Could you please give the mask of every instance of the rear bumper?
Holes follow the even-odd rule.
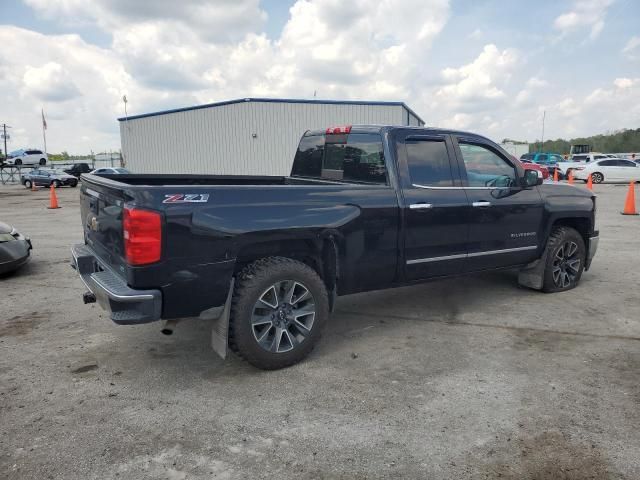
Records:
[[[124,279],[103,263],[91,248],[83,243],[71,247],[72,257],[72,267],[76,269],[88,290],[95,295],[96,300],[100,306],[109,312],[111,320],[117,324],[124,325],[141,324],[160,320],[162,308],[162,295],[160,290],[139,290],[131,289],[126,283]]]
[[[585,268],[588,270],[593,259],[597,251],[599,242],[599,232],[595,232],[589,239],[588,251]]]

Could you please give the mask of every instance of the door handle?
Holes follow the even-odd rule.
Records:
[[[474,207],[487,207],[491,206],[491,202],[487,201],[475,201],[477,202],[473,202],[472,205]]]
[[[433,207],[433,205],[428,203],[416,203],[414,204],[410,204],[410,209],[414,210],[417,209],[429,209]]]

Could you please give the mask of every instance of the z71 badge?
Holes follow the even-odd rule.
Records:
[[[165,194],[165,199],[162,203],[166,204],[187,203],[204,203],[208,202],[209,194]]]

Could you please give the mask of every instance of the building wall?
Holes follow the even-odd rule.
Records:
[[[519,159],[523,154],[529,153],[529,144],[522,144],[504,143],[499,145],[509,153]]]
[[[246,174],[263,175],[289,175],[299,139],[306,130],[322,128],[333,125],[352,124],[405,124],[420,121],[400,105],[369,105],[245,102],[163,114],[120,122],[122,149],[127,168],[136,173]]]

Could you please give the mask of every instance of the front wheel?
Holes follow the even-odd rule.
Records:
[[[60,181],[56,180],[55,180],[50,184],[53,186],[57,189],[61,187],[61,185]]]
[[[24,185],[27,189],[31,189],[32,187],[32,182],[30,180],[26,180],[24,183]]]
[[[46,165],[46,160],[45,158],[41,158],[39,161],[39,165],[42,166]]]
[[[598,172],[595,172],[591,174],[593,184],[594,183],[601,183],[604,181],[604,177],[602,173]]]
[[[579,282],[583,272],[586,255],[586,251],[584,241],[581,235],[575,229],[568,227],[556,227],[551,234],[548,240],[547,247],[547,256],[544,277],[543,290],[546,292],[557,292],[569,290],[575,288]]]
[[[18,159],[14,161],[14,165],[19,166],[23,165],[22,164],[22,160],[20,159]]]
[[[318,340],[329,313],[328,295],[324,283],[315,270],[303,263],[292,259],[281,257],[269,257],[255,262],[244,268],[237,278],[232,304],[229,326],[229,347],[255,367],[267,370],[283,368],[299,362],[309,354]]]
[[[72,183],[71,181],[70,186],[73,188],[77,187],[78,182],[76,181],[73,182]]]

